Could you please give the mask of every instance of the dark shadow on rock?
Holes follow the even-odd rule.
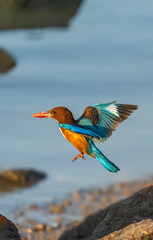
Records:
[[[14,67],[16,63],[12,56],[10,56],[7,52],[2,49],[0,49],[0,73],[5,73],[7,72]]]
[[[37,28],[49,26],[52,27],[66,27],[68,26],[70,21],[76,14],[83,0],[27,0],[14,0],[8,1],[10,0],[4,1],[0,1],[0,30],[8,29],[25,28]]]
[[[120,230],[125,228],[125,227],[129,226],[128,231],[128,235],[133,232],[134,234],[133,238],[124,238],[127,239],[153,239],[153,238],[147,238],[137,237],[138,234],[137,231],[134,231],[134,226],[138,228],[139,224],[135,225],[136,223],[140,222],[146,225],[147,221],[143,222],[142,220],[152,219],[153,219],[153,186],[150,186],[139,191],[130,197],[117,203],[112,205],[107,208],[87,217],[81,224],[69,230],[65,231],[59,239],[60,240],[76,240],[80,239],[84,240],[109,239],[104,237],[116,231],[120,231]],[[146,236],[153,236],[153,228],[151,232],[145,232]],[[149,221],[150,226],[152,226],[152,220],[151,223]],[[124,239],[119,237],[115,239]],[[120,232],[121,235],[124,232]],[[148,229],[150,229],[149,227],[148,225]]]
[[[30,187],[37,183],[39,181],[45,178],[46,178],[46,174],[44,174],[44,173],[29,169],[14,169],[10,170],[5,170],[1,172],[0,173],[0,192],[9,192],[17,189],[18,188],[25,188]]]
[[[19,235],[17,227],[15,226],[13,222],[12,222],[2,215],[0,213],[0,239],[3,240],[21,240],[20,235]]]

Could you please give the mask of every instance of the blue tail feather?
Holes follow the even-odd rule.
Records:
[[[101,152],[94,144],[90,139],[88,139],[90,146],[92,150],[92,153],[95,157],[108,171],[116,173],[114,172],[116,172],[120,170],[116,165],[105,157]]]
[[[108,171],[116,173],[114,172],[116,172],[120,170],[114,163],[109,160],[103,155],[101,157],[95,156],[95,157]]]

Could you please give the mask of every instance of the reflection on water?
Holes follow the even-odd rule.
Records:
[[[153,113],[152,109],[153,69],[153,39],[152,16],[153,0],[146,1],[136,0],[134,4],[132,0],[109,0],[88,0],[73,22],[70,28],[64,30],[50,28],[32,31],[39,33],[42,37],[38,39],[32,39],[29,35],[32,30],[0,31],[0,44],[16,57],[18,64],[9,74],[0,76],[0,162],[1,168],[20,167],[36,167],[47,173],[48,179],[34,188],[18,193],[12,193],[11,202],[9,197],[0,198],[0,204],[4,210],[6,205],[19,203],[34,202],[38,200],[45,201],[55,196],[61,195],[77,187],[89,187],[93,185],[103,187],[114,182],[134,179],[152,174],[153,165],[152,156],[152,144],[153,134],[152,125]],[[139,108],[131,117],[122,124],[108,141],[98,146],[103,153],[121,169],[120,173],[112,174],[108,172],[94,159],[87,156],[86,161],[79,159],[72,164],[72,157],[78,154],[76,149],[63,138],[58,130],[56,122],[50,119],[32,119],[32,113],[50,109],[58,105],[67,106],[74,114],[77,119],[83,112],[86,106],[100,102],[106,102],[117,100],[121,103],[138,104]]]
[[[49,27],[49,26],[54,27],[66,27],[70,24],[69,23],[73,16],[74,17],[78,10],[83,0],[36,0],[38,1],[32,0],[13,0],[9,1],[0,1],[0,29],[7,29],[28,28]]]

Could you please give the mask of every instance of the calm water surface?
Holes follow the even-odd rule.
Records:
[[[153,112],[153,15],[153,1],[131,0],[101,0],[89,0],[84,2],[78,14],[72,21],[68,29],[54,29],[50,28],[35,30],[0,31],[0,46],[13,54],[17,61],[17,66],[7,74],[0,77],[0,169],[13,168],[34,168],[48,173],[48,179],[29,189],[9,194],[0,194],[1,213],[9,216],[9,212],[14,205],[20,205],[35,202],[44,202],[64,195],[77,188],[97,186],[104,187],[115,182],[142,178],[151,175],[153,171],[153,130],[152,126]],[[38,119],[30,117],[32,113],[50,109],[59,105],[69,107],[73,112],[76,119],[80,116],[86,106],[100,102],[107,102],[117,100],[122,103],[138,104],[139,108],[129,119],[122,124],[108,141],[98,146],[106,156],[120,167],[121,171],[116,174],[112,174],[105,170],[95,159],[87,157],[86,162],[79,158],[74,164],[71,159],[79,152],[63,138],[57,127],[57,122],[50,119]]]

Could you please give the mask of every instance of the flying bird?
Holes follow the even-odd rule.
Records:
[[[116,101],[108,103],[103,104],[99,103],[87,107],[81,117],[77,120],[75,120],[72,113],[68,108],[64,107],[56,107],[48,111],[45,111],[31,115],[34,117],[43,118],[52,118],[58,121],[58,126],[60,130],[63,135],[80,153],[80,154],[74,157],[73,161],[80,157],[80,158],[85,159],[84,154],[87,154],[96,159],[109,171],[114,173],[120,170],[116,165],[112,162],[96,147],[94,143],[96,142],[100,143],[106,140],[112,135],[112,131],[115,131],[121,122],[128,118],[131,113],[139,107],[137,105],[123,104],[116,103]]]

